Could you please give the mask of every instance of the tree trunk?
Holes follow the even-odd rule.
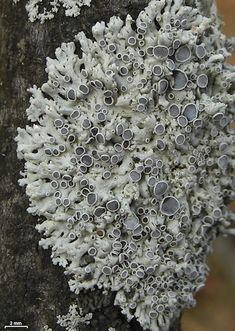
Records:
[[[0,138],[1,142],[0,151],[0,208],[1,212],[0,253],[0,330],[11,321],[20,322],[29,326],[29,330],[40,331],[45,324],[49,325],[55,330],[61,330],[56,324],[56,316],[66,313],[74,295],[69,291],[67,280],[63,273],[63,269],[52,265],[50,258],[50,253],[43,250],[37,245],[40,237],[35,229],[36,218],[27,213],[28,200],[24,192],[18,185],[19,172],[23,167],[23,163],[18,161],[16,155],[16,145],[14,141],[17,126],[25,127],[27,121],[25,111],[29,104],[29,96],[27,89],[34,84],[40,86],[46,80],[45,69],[47,56],[53,57],[55,49],[63,42],[72,41],[75,34],[82,30],[91,37],[91,27],[98,21],[106,21],[115,14],[124,18],[128,12],[134,17],[146,6],[149,0],[93,0],[90,8],[84,7],[79,18],[67,18],[62,9],[53,20],[44,24],[28,22],[25,6],[26,1],[20,1],[16,6],[12,6],[12,0],[0,0],[0,103]],[[109,314],[110,309],[117,319],[124,323],[125,319],[116,307],[107,307],[96,312],[97,326],[92,330],[103,331],[107,330],[104,326]],[[127,330],[141,330],[140,326],[133,320],[129,325],[125,321]],[[177,320],[171,331],[178,331],[180,324]]]

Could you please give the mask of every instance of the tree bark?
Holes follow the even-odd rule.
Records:
[[[64,16],[64,11],[60,10],[53,20],[42,25],[38,23],[29,23],[25,8],[26,1],[20,1],[17,6],[12,6],[12,0],[0,0],[0,132],[0,205],[1,215],[0,228],[0,329],[3,330],[5,325],[13,321],[18,321],[29,326],[29,330],[40,331],[45,324],[49,325],[55,330],[62,330],[56,325],[55,316],[66,314],[73,295],[69,290],[66,278],[63,273],[63,269],[52,265],[49,252],[43,250],[37,245],[40,237],[35,228],[37,219],[26,212],[28,201],[23,189],[19,187],[17,182],[20,170],[23,169],[23,163],[17,160],[16,153],[16,145],[14,141],[17,126],[24,127],[27,122],[25,111],[29,104],[29,95],[26,90],[34,84],[40,85],[46,81],[45,69],[47,56],[53,57],[55,49],[63,42],[72,41],[75,34],[82,30],[91,38],[91,27],[98,21],[108,21],[111,16],[118,15],[124,18],[128,12],[134,17],[146,6],[149,0],[92,0],[91,7],[84,7],[79,18],[69,18]],[[92,330],[106,331],[104,319],[108,319],[109,310],[115,311],[115,317],[124,323],[125,319],[116,307],[106,307],[106,313],[101,310],[97,311],[95,318],[101,321]],[[141,330],[140,326],[133,320],[129,326],[126,321],[126,329],[133,330]],[[177,320],[170,331],[179,331],[181,321]]]

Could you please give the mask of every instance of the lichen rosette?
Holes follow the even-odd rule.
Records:
[[[51,247],[53,263],[63,266],[70,277],[69,283],[71,290],[78,294],[82,290],[97,287],[107,292],[116,292],[115,304],[119,305],[129,320],[135,317],[144,329],[156,330],[167,330],[173,319],[177,318],[183,309],[191,307],[195,304],[193,294],[203,287],[208,270],[206,259],[212,248],[212,243],[219,233],[228,233],[232,217],[225,204],[234,197],[234,152],[233,145],[234,139],[230,125],[233,118],[234,97],[233,92],[234,68],[224,63],[232,48],[230,41],[221,33],[219,23],[212,6],[210,18],[202,15],[199,2],[194,5],[187,5],[187,1],[152,0],[135,21],[129,15],[123,23],[119,17],[112,17],[107,25],[102,22],[95,25],[92,30],[95,41],[86,38],[83,31],[76,36],[76,42],[64,43],[56,51],[56,59],[47,58],[48,81],[40,88],[32,87],[31,105],[27,110],[28,119],[33,123],[24,129],[18,129],[18,156],[26,161],[21,185],[26,185],[26,192],[30,200],[29,212],[42,217],[37,229],[44,234],[39,244],[45,248]],[[76,45],[81,44],[82,56],[77,55]]]

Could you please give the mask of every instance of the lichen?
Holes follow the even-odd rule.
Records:
[[[60,316],[62,315],[57,316],[57,323],[66,330],[69,331],[80,331],[81,329],[80,327],[85,325],[85,326],[90,324],[90,320],[92,319],[92,313],[86,314],[84,315],[83,311],[80,307],[78,312],[78,308],[76,304],[69,306],[69,312],[65,315]],[[54,331],[46,325],[43,329],[42,331]]]
[[[75,43],[64,43],[56,51],[56,59],[47,59],[48,82],[40,88],[32,87],[31,105],[27,110],[28,119],[33,123],[24,129],[17,129],[18,157],[26,161],[20,185],[26,185],[26,192],[30,200],[29,212],[44,218],[36,228],[45,235],[39,243],[44,249],[51,247],[53,263],[63,266],[66,274],[70,275],[69,286],[76,293],[97,287],[106,291],[115,293],[115,302],[130,321],[134,316],[144,329],[165,331],[182,310],[195,305],[194,294],[203,287],[208,271],[206,260],[212,249],[212,241],[220,234],[228,234],[232,216],[225,204],[234,197],[235,178],[232,174],[234,167],[234,136],[230,124],[234,117],[234,67],[224,64],[231,51],[231,44],[221,32],[213,7],[211,17],[204,16],[198,4],[188,5],[186,0],[152,0],[135,22],[128,14],[125,23],[119,17],[112,17],[107,25],[103,22],[96,24],[92,30],[95,41],[89,40],[82,31],[75,38],[81,44],[82,56],[77,55]]]
[[[62,315],[64,316],[59,315],[58,318],[58,324],[62,327],[66,327],[64,328],[68,331],[79,331],[81,325],[87,325],[89,324],[92,317],[92,313],[91,313],[84,315],[82,309],[80,308],[78,313],[77,307],[78,309],[77,305],[72,305],[69,307],[69,311],[67,315]]]
[[[90,6],[91,0],[57,0],[47,1],[47,2],[43,0],[29,0],[26,4],[26,9],[28,13],[29,20],[32,22],[38,20],[42,23],[53,18],[58,11],[61,6],[62,5],[65,9],[65,15],[68,16],[73,17],[71,16],[76,17],[80,15],[81,7],[86,6]],[[13,3],[17,3],[21,0],[13,0]]]
[[[81,295],[77,296],[75,301],[69,306],[67,314],[57,316],[57,324],[65,330],[76,331],[96,330],[109,331],[126,331],[130,330],[130,326],[128,322],[119,314],[119,309],[113,307],[113,299],[114,295],[110,292],[105,294],[100,290],[96,289],[85,293],[81,293]],[[54,331],[47,325],[40,331]]]
[[[47,325],[45,325],[41,331],[54,331]]]

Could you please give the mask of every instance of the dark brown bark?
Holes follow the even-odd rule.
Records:
[[[78,18],[66,18],[62,9],[54,19],[43,24],[29,22],[24,6],[27,1],[22,1],[16,6],[12,6],[12,0],[0,0],[0,143],[0,219],[0,327],[1,331],[11,321],[18,321],[28,325],[30,331],[40,331],[43,325],[48,324],[55,330],[61,330],[55,325],[56,315],[67,313],[68,307],[74,297],[68,289],[67,281],[62,268],[53,266],[50,259],[50,252],[43,251],[38,245],[40,237],[34,227],[38,220],[26,212],[28,201],[23,188],[18,187],[19,170],[23,169],[23,163],[17,160],[16,153],[16,145],[14,141],[17,126],[24,127],[27,122],[25,111],[29,104],[29,95],[26,90],[34,84],[40,86],[46,79],[45,71],[46,57],[49,56],[53,57],[55,49],[64,41],[71,41],[76,33],[83,30],[91,37],[91,27],[96,21],[107,20],[114,14],[124,17],[128,13],[136,17],[139,11],[144,8],[149,0],[92,0],[91,8],[85,7]],[[124,320],[118,309],[108,307],[96,312],[97,325],[92,330],[104,331],[110,308],[117,319]],[[142,330],[133,320],[130,324],[130,330]],[[178,322],[172,327],[171,331],[179,330]],[[129,329],[126,322],[126,329]]]

